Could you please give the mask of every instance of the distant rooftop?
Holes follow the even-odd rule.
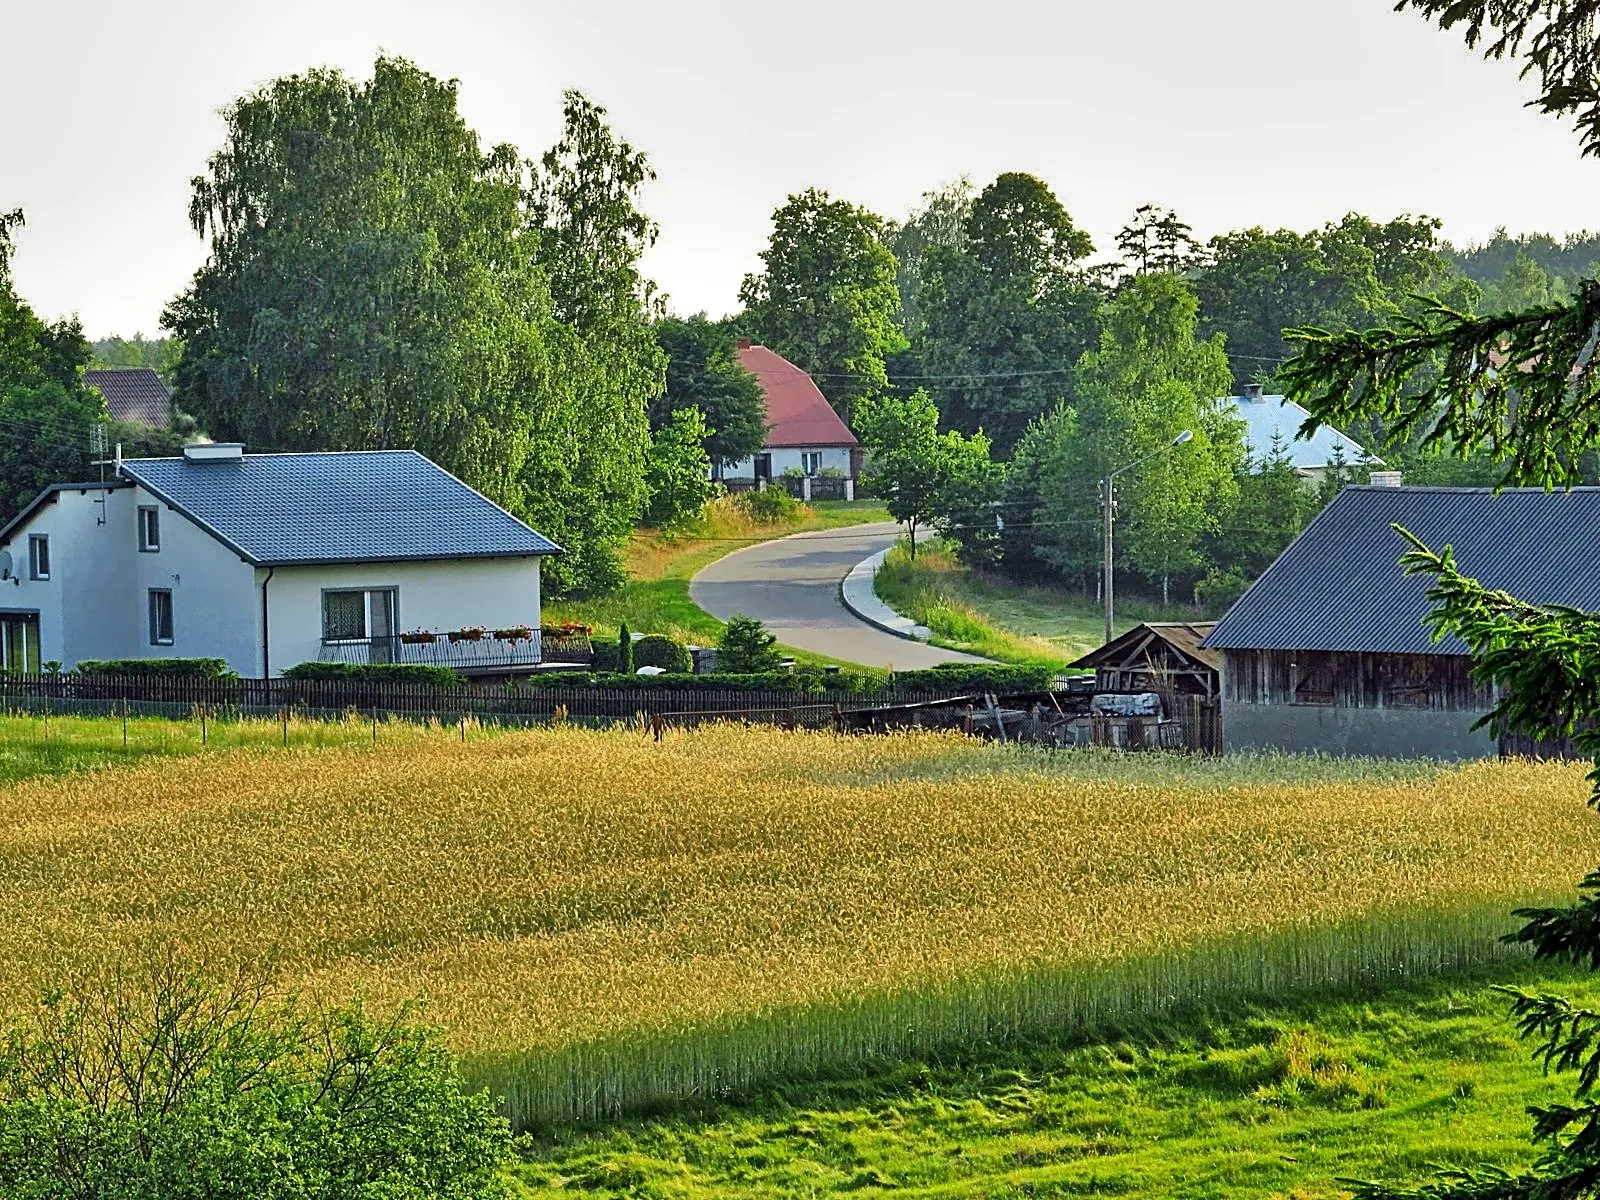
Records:
[[[177,458],[124,460],[123,474],[172,505],[253,564],[266,566],[551,555],[561,548],[422,455],[412,451],[244,454],[238,446],[220,444]]]
[[[1246,444],[1254,464],[1258,465],[1272,453],[1275,436],[1280,436],[1286,453],[1297,470],[1308,471],[1326,467],[1339,449],[1347,463],[1381,466],[1382,462],[1356,442],[1328,426],[1320,426],[1309,439],[1300,438],[1300,428],[1311,415],[1303,407],[1281,395],[1261,395],[1249,394],[1226,398],[1224,412],[1230,404],[1233,413],[1247,424]]]
[[[736,351],[740,364],[755,375],[764,393],[769,429],[764,446],[782,448],[823,447],[855,447],[859,442],[830,404],[808,373],[773,350],[741,340]]]
[[[156,428],[164,428],[169,424],[172,396],[153,370],[149,368],[87,370],[84,374],[84,383],[99,389],[105,397],[112,420]]]

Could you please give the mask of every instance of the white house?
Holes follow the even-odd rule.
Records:
[[[853,483],[859,472],[861,449],[859,441],[836,412],[808,373],[771,349],[740,339],[736,351],[739,362],[756,377],[765,398],[768,433],[762,452],[723,471],[721,477],[733,482],[747,481],[758,486],[773,481],[789,471],[799,471],[806,480],[814,480],[825,471],[840,473],[846,482],[846,493],[853,498]]]
[[[1220,401],[1222,411],[1243,421],[1245,428],[1245,443],[1253,462],[1259,464],[1271,455],[1276,441],[1281,443],[1298,474],[1312,483],[1320,482],[1337,455],[1352,467],[1383,467],[1383,462],[1358,443],[1326,425],[1320,427],[1309,437],[1300,436],[1301,426],[1311,416],[1306,409],[1283,395],[1266,395],[1261,385],[1246,385],[1243,395],[1224,398]]]
[[[527,669],[540,662],[540,569],[542,556],[560,553],[559,547],[421,455],[410,451],[249,454],[238,443],[187,446],[182,457],[122,461],[110,482],[63,484],[48,488],[0,532],[0,666],[33,673],[52,660],[70,669],[81,660],[216,657],[244,676],[267,677],[305,661],[422,662],[471,669]]]

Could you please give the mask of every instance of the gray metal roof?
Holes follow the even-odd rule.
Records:
[[[560,547],[415,451],[246,454],[235,460],[189,461],[183,458],[124,460],[123,472],[251,562],[261,566],[545,555],[561,553]]]
[[[105,397],[109,413],[114,420],[158,428],[167,426],[171,411],[171,399],[169,391],[151,368],[126,368],[122,369],[92,369],[84,372],[84,383],[99,389]]]
[[[1207,648],[1465,654],[1467,648],[1454,637],[1434,644],[1423,624],[1428,608],[1429,578],[1404,575],[1396,563],[1409,546],[1390,526],[1400,524],[1436,549],[1452,544],[1460,570],[1487,585],[1533,603],[1600,610],[1600,487],[1550,493],[1543,490],[1349,486],[1344,489],[1230,609],[1204,643]]]

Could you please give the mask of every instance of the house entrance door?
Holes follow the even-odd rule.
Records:
[[[754,461],[754,479],[758,486],[770,483],[772,478],[772,457],[770,453],[762,453],[755,456]]]

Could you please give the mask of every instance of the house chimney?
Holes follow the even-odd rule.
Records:
[[[1375,471],[1370,473],[1369,482],[1371,486],[1385,488],[1400,488],[1403,483],[1403,473],[1399,471]]]
[[[1264,385],[1259,383],[1247,383],[1242,386],[1241,396],[1249,403],[1261,403],[1264,398]]]
[[[747,350],[752,348],[752,339],[748,337],[738,337],[736,341],[737,348],[741,350]]]
[[[202,442],[183,446],[183,456],[186,462],[197,463],[225,461],[237,462],[242,460],[244,453],[244,443]]]

